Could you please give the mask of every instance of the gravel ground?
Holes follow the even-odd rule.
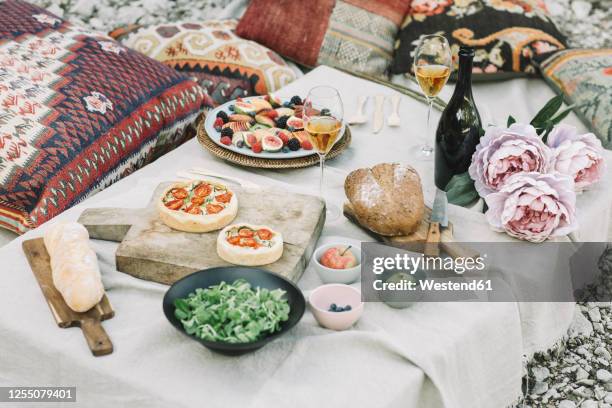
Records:
[[[527,365],[527,374],[523,379],[524,399],[515,408],[537,407],[584,408],[612,408],[612,302],[600,303],[586,302],[576,305],[576,317],[565,341],[560,342],[558,346],[548,352],[536,354]],[[132,23],[151,24],[173,21],[200,21],[216,17],[232,0],[34,0],[33,2],[47,8],[56,14],[96,30],[107,32],[119,26]],[[544,0],[561,31],[568,37],[568,44],[573,47],[593,48],[612,47],[612,0]],[[612,286],[612,262],[608,269],[608,280],[606,284]]]

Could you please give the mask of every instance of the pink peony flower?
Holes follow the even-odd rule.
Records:
[[[575,214],[575,208],[576,196],[571,178],[561,174],[543,174],[534,172],[512,174],[499,191],[486,196],[485,200],[489,208],[486,215],[487,220],[494,230],[506,233],[519,239],[534,242],[542,242],[551,237],[564,236],[577,229],[578,225]]]
[[[548,172],[551,155],[551,151],[543,142],[531,125],[520,124],[516,123],[507,128],[495,127],[489,127],[480,141],[472,158],[472,162],[469,168],[470,177],[475,181],[475,188],[482,197],[499,190],[510,176],[519,172]]]
[[[599,181],[606,170],[606,164],[603,155],[603,148],[601,142],[594,134],[590,133],[579,135],[575,127],[567,125],[558,125],[553,129],[548,138],[547,143],[552,149],[552,169],[561,173],[569,176],[575,181],[575,191],[581,191]]]

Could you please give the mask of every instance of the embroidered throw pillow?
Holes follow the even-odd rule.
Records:
[[[217,105],[239,97],[265,94],[273,92],[297,79],[301,74],[297,68],[293,68],[276,53],[263,46],[251,41],[240,38],[234,32],[238,20],[214,21],[198,23],[167,24],[147,27],[133,26],[116,30],[109,34],[120,41],[126,46],[157,60],[181,72],[195,77]]]
[[[569,49],[555,54],[542,63],[541,68],[542,73],[549,84],[559,93],[563,93],[567,103],[575,106],[574,110],[583,121],[601,140],[605,148],[612,150],[612,49]]]
[[[424,35],[436,33],[444,35],[450,43],[456,62],[460,44],[475,47],[474,72],[477,76],[487,75],[496,78],[523,73],[532,74],[537,73],[535,61],[544,59],[549,54],[565,47],[565,40],[550,19],[544,2],[540,0],[413,0],[409,11],[402,25],[391,70],[392,74],[412,73],[413,57],[420,39]]]
[[[312,0],[306,1],[284,0],[252,0],[241,20],[236,31],[239,36],[261,43],[288,58],[307,67],[323,64],[375,76],[384,76],[392,60],[393,46],[399,26],[408,10],[410,1],[402,0]]]
[[[16,0],[0,1],[0,226],[22,233],[43,223],[87,197],[154,159],[157,152],[165,151],[184,141],[184,129],[195,120],[201,109],[204,93],[196,83],[162,64],[124,47],[106,36],[77,27],[35,6]]]

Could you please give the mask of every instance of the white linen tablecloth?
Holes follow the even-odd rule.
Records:
[[[521,396],[521,356],[549,347],[565,333],[573,315],[572,303],[423,303],[404,310],[391,309],[383,304],[367,303],[362,319],[350,331],[334,332],[320,328],[308,311],[294,330],[255,353],[235,358],[214,354],[175,330],[166,322],[161,310],[161,300],[166,287],[117,272],[114,265],[115,243],[92,241],[99,257],[105,286],[117,316],[103,323],[115,346],[113,354],[99,358],[92,357],[79,329],[57,329],[21,249],[21,240],[40,236],[47,224],[0,249],[1,268],[0,281],[0,385],[77,385],[77,403],[68,406],[91,407],[107,406],[188,407],[280,406],[290,404],[297,407],[505,407]],[[109,206],[144,207],[157,183],[173,179],[177,171],[199,166],[279,188],[316,193],[318,184],[317,167],[283,172],[237,168],[213,157],[193,140],[56,218],[75,221],[84,208]],[[425,105],[402,96],[401,113],[403,124],[400,129],[385,128],[381,134],[372,135],[369,126],[353,128],[353,144],[344,154],[329,163],[328,197],[340,206],[343,200],[342,182],[347,171],[385,161],[409,162],[407,153],[419,132],[424,132]],[[523,79],[475,87],[475,97],[485,123],[504,123],[508,112],[520,120],[526,120],[553,95],[543,82]],[[346,104],[346,113],[354,112],[357,95],[394,94],[391,90],[322,66],[278,93],[284,96],[305,95],[313,85],[332,84],[338,88]],[[581,230],[582,240],[604,240],[607,236],[611,192],[608,183],[579,197],[580,218],[589,228]],[[502,241],[510,238],[488,230],[482,214],[450,205],[449,214],[459,241]],[[344,236],[367,241],[369,237],[346,220],[325,226],[323,236]],[[420,172],[428,201],[433,197],[433,163],[412,163]],[[322,284],[313,269],[308,268],[298,285],[306,292]]]

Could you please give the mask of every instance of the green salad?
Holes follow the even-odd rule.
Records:
[[[281,323],[288,320],[290,309],[288,302],[284,297],[286,292],[281,289],[270,290],[258,287],[253,289],[249,283],[241,278],[230,284],[223,282],[205,289],[199,288],[185,298],[175,300],[175,315],[181,322],[187,333],[208,341],[235,343],[245,343],[255,341],[280,330]]]

